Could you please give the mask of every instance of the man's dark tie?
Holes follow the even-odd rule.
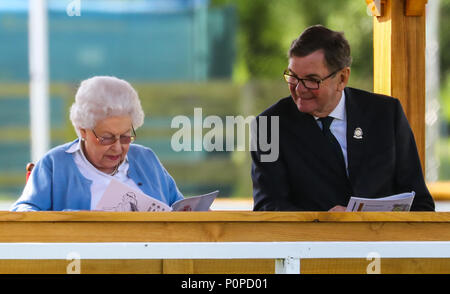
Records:
[[[344,169],[345,171],[345,161],[340,144],[330,130],[330,126],[334,118],[329,116],[323,118],[319,118],[319,119],[322,123],[322,132],[331,144],[339,161],[341,165]]]

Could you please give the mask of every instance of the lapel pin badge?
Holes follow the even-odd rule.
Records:
[[[353,138],[358,139],[362,139],[363,137],[363,132],[361,128],[359,127],[357,127],[354,131],[354,133]]]

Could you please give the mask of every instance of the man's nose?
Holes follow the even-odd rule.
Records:
[[[295,91],[299,93],[306,92],[310,90],[306,88],[301,81],[298,81],[297,85],[295,87]]]

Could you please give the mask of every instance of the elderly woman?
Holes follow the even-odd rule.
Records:
[[[82,82],[75,96],[75,101],[70,110],[70,118],[79,138],[72,142],[53,148],[40,160],[36,164],[20,197],[11,207],[12,211],[65,210],[93,210],[96,206],[111,180],[115,179],[159,200],[169,205],[183,198],[173,179],[165,169],[151,149],[132,143],[136,137],[135,130],[143,124],[144,114],[137,93],[128,82],[114,77],[98,76],[86,80]]]

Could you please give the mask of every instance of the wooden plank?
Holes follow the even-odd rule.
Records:
[[[274,260],[257,259],[253,260],[248,259],[226,260],[204,260],[199,260],[106,260],[80,260],[80,274],[159,274],[163,273],[178,274],[186,274],[190,273],[199,274],[274,274]],[[405,259],[383,258],[380,261],[380,274],[450,274],[450,259],[418,258]],[[372,261],[364,259],[302,259],[301,264],[301,273],[306,274],[367,274],[367,268]],[[66,274],[69,261],[65,260],[0,260],[0,274]],[[164,271],[163,264],[172,266]]]
[[[52,211],[30,212],[18,212],[0,211],[0,223],[41,222],[48,222],[52,223],[57,222],[88,222],[92,223],[99,222],[107,222],[111,223],[124,222],[194,222],[198,223],[211,222],[237,222],[241,223],[254,222],[352,222],[450,222],[450,212],[264,212],[242,211],[221,211],[199,212],[107,212],[85,211],[70,212]]]
[[[450,181],[442,181],[440,182],[428,182],[427,184],[428,190],[429,188],[430,193],[435,201],[450,201]]]
[[[381,16],[383,15],[384,7],[386,0],[366,0],[366,5],[367,5],[370,12],[373,16]]]
[[[385,258],[380,258],[380,274],[446,274],[450,273],[450,259],[430,259],[422,258],[407,259]],[[301,261],[301,271],[305,274],[366,274],[368,266],[372,262],[365,259],[306,259]]]
[[[419,212],[373,213],[283,212],[228,211],[224,212],[140,213],[66,212],[30,212],[26,213],[0,212],[0,242],[208,242],[221,241],[225,242],[310,241],[450,241],[450,213]],[[109,260],[81,260],[81,273],[274,273],[274,260]],[[448,273],[449,261],[445,259],[382,259],[382,273]],[[0,273],[65,273],[69,260],[0,260]],[[359,273],[367,267],[368,261],[348,259],[311,260],[303,259],[301,265],[302,273]]]
[[[391,95],[391,66],[392,62],[391,33],[391,23],[390,19],[391,11],[391,7],[389,4],[385,9],[383,16],[373,18],[373,35],[374,63],[374,92],[387,95]]]
[[[428,0],[406,0],[405,13],[406,16],[423,16],[425,13],[425,7]]]
[[[182,259],[184,260],[163,260],[163,268],[162,273],[165,274],[193,274],[194,272],[194,260],[187,260]]]
[[[80,273],[83,274],[162,274],[162,260],[80,260]],[[64,260],[0,260],[0,274],[68,274],[67,268],[70,266],[70,261]]]
[[[405,16],[405,1],[401,0],[387,0],[384,9],[383,15],[378,17],[374,17],[373,29],[374,55],[374,92],[389,95],[398,98],[401,102],[414,134],[423,169],[424,169],[425,147],[425,15],[417,16]]]
[[[450,240],[450,226],[448,222],[358,222],[354,223],[348,222],[213,222],[206,223],[190,222],[117,222],[113,223],[105,222],[42,222],[2,222],[0,226],[0,242],[214,242],[221,241],[225,242],[290,241],[417,241],[437,240],[446,241]]]

